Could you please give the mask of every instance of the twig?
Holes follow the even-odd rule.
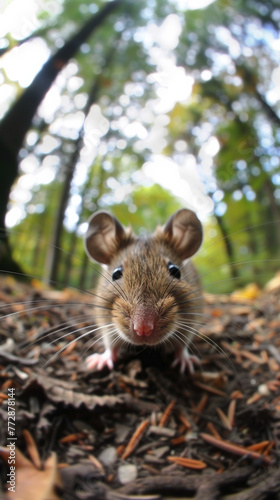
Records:
[[[199,434],[205,441],[214,446],[230,453],[250,458],[258,459],[262,459],[264,463],[269,464],[272,462],[270,458],[263,455],[262,454],[239,445],[223,440],[218,439],[213,436],[203,433]]]
[[[144,434],[146,430],[149,425],[149,420],[147,419],[140,424],[132,436],[124,451],[124,452],[121,457],[122,459],[126,459],[134,450],[138,444],[140,440]]]

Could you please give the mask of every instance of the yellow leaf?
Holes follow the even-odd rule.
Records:
[[[248,299],[253,300],[259,297],[261,290],[256,283],[252,283],[241,289],[237,290],[232,293],[232,298],[235,299]]]

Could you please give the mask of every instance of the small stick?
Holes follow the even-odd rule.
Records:
[[[218,439],[222,439],[216,428],[212,422],[208,422],[207,425],[208,430],[210,431],[212,435]]]
[[[218,448],[230,453],[250,458],[261,459],[267,464],[271,464],[271,460],[269,457],[265,456],[258,452],[249,450],[249,449],[239,445],[223,440],[218,439],[213,436],[203,433],[199,435],[207,442]]]
[[[79,440],[84,438],[87,435],[83,432],[79,432],[81,433],[77,433],[69,434],[66,436],[60,439],[59,442],[62,444],[70,443],[75,442]]]
[[[185,442],[185,435],[181,435],[181,436],[171,439],[171,443],[174,445],[176,445],[181,444]]]
[[[163,413],[159,423],[159,427],[164,427],[168,421],[175,405],[176,404],[176,400],[172,400]]]
[[[184,426],[187,429],[191,429],[191,425],[190,423],[182,411],[180,411],[178,415],[179,418],[181,422]]]
[[[200,381],[196,381],[195,380],[194,385],[200,388],[201,389],[213,394],[224,397],[226,396],[226,393],[223,391],[207,384],[199,382]]]
[[[228,409],[228,413],[227,415],[232,429],[234,425],[234,421],[236,406],[236,399],[232,399],[229,405]]]
[[[269,441],[264,441],[257,443],[247,447],[251,451],[257,451],[261,453],[265,451],[263,450],[268,447],[267,446],[271,444],[271,442]]]
[[[222,410],[218,407],[216,410],[223,424],[227,429],[231,431],[232,430],[232,426],[230,421],[229,419]]]
[[[201,470],[207,467],[206,463],[199,460],[196,460],[178,456],[168,456],[167,458],[169,461],[182,466],[188,468],[199,470]]]
[[[122,459],[126,459],[134,450],[138,444],[140,440],[144,434],[146,430],[149,425],[149,420],[147,419],[140,424],[132,436],[123,453],[121,457]]]
[[[88,459],[92,462],[99,471],[101,474],[105,476],[105,471],[102,464],[101,463],[96,457],[92,455],[88,455]]]
[[[241,355],[245,358],[246,358],[251,361],[257,364],[263,364],[264,362],[262,358],[258,356],[257,356],[249,351],[241,350],[243,351],[239,351]]]

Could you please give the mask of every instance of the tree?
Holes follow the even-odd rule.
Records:
[[[91,17],[87,23],[46,62],[33,81],[3,118],[0,124],[0,168],[1,176],[0,180],[1,184],[0,211],[0,226],[2,229],[0,236],[0,261],[2,269],[18,270],[18,266],[13,261],[11,257],[11,252],[9,247],[7,234],[5,230],[5,217],[11,187],[18,174],[18,154],[31,124],[38,107],[60,71],[70,59],[79,49],[81,45],[102,23],[112,11],[120,5],[121,0],[115,0],[105,5],[99,13]]]
[[[272,255],[279,247],[279,168],[279,101],[273,96],[271,74],[278,70],[272,41],[279,39],[279,25],[275,22],[278,2],[268,2],[263,10],[262,3],[257,0],[236,5],[231,3],[226,5],[221,1],[214,2],[202,11],[186,12],[178,52],[180,64],[192,74],[195,82],[191,101],[183,105],[179,104],[170,112],[169,139],[166,153],[180,161],[183,154],[175,150],[176,140],[180,139],[195,157],[205,181],[206,187],[214,202],[217,221],[222,231],[229,262],[247,253],[247,258],[257,252],[259,256]],[[214,155],[206,154],[208,141],[208,150],[213,137],[218,139],[219,148]],[[247,225],[250,229],[241,235],[234,234]],[[237,271],[231,266],[232,273]]]
[[[278,248],[277,236],[280,231],[271,231],[272,225],[264,222],[272,219],[277,226],[280,196],[279,151],[279,111],[277,97],[277,57],[273,44],[279,37],[276,3],[271,1],[264,5],[258,0],[235,4],[217,0],[204,9],[186,10],[184,2],[156,0],[148,6],[141,2],[126,4],[126,9],[100,28],[98,40],[88,40],[67,67],[75,66],[74,78],[80,81],[71,89],[66,80],[60,91],[60,103],[50,123],[38,114],[30,133],[37,136],[35,148],[31,152],[28,140],[23,152],[42,164],[56,155],[58,165],[72,164],[73,145],[82,122],[77,126],[74,134],[63,135],[64,117],[85,112],[86,98],[92,84],[92,75],[98,75],[97,117],[91,131],[97,145],[88,162],[82,186],[73,179],[71,190],[83,198],[83,203],[76,207],[75,224],[69,224],[67,213],[73,209],[72,196],[68,199],[61,246],[70,250],[70,241],[78,243],[75,250],[82,261],[82,247],[75,234],[79,234],[90,212],[96,209],[111,209],[125,224],[127,216],[136,228],[139,221],[152,230],[156,222],[136,193],[141,184],[148,185],[141,166],[156,157],[159,165],[167,157],[173,160],[169,165],[171,181],[176,164],[192,186],[192,174],[188,174],[190,162],[196,165],[208,193],[214,202],[216,218],[211,220],[211,231],[206,229],[207,238],[216,231],[217,235],[224,236],[224,251],[221,262],[230,262],[229,270],[242,274],[240,268],[231,264],[234,259],[257,257],[264,258]],[[47,223],[44,232],[45,239],[51,225],[50,220],[56,217],[59,195],[65,178],[57,166],[53,183],[33,190],[31,200],[25,203],[26,212],[33,212],[23,220],[18,229],[26,227],[28,218],[34,216],[41,197]],[[94,7],[90,0],[84,0],[82,5],[73,0],[68,0],[55,22],[60,37],[81,25]],[[158,202],[153,209],[159,221],[172,210],[173,203],[168,199],[164,208]],[[105,61],[117,32],[119,37],[114,56],[108,65]],[[105,120],[108,125],[106,134],[95,135],[100,120]],[[54,24],[49,29],[44,26],[48,46],[53,47],[55,43],[51,36]],[[56,145],[44,152],[42,147],[46,138],[58,141]],[[50,194],[52,185],[55,191],[56,201]],[[245,226],[252,227],[247,231],[239,231]],[[85,133],[82,150],[88,140]],[[189,98],[185,90],[190,85]],[[273,245],[265,244],[273,238]],[[85,183],[92,178],[91,185]]]

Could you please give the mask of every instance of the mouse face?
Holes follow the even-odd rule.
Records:
[[[118,259],[113,259],[113,263],[108,269],[112,277],[112,284],[104,287],[104,283],[100,283],[106,296],[112,305],[111,319],[115,324],[119,334],[122,339],[137,345],[157,345],[165,342],[173,336],[180,317],[180,312],[185,313],[186,309],[186,302],[191,291],[191,287],[181,276],[180,268],[183,262],[174,256],[165,242],[151,237],[145,239],[137,239],[118,255]],[[186,274],[186,268],[181,273]],[[185,316],[180,319],[185,321]],[[101,293],[101,287],[97,290]],[[197,287],[197,283],[192,284]]]
[[[195,298],[200,297],[201,293],[197,275],[190,261],[183,262],[196,252],[201,243],[202,237],[201,225],[195,214],[189,210],[184,209],[178,211],[169,219],[164,227],[158,227],[154,234],[143,238],[138,238],[129,231],[124,229],[117,219],[107,212],[98,212],[91,217],[85,240],[85,244],[88,255],[98,262],[107,265],[106,274],[101,278],[97,290],[96,306],[100,308],[96,316],[96,322],[101,327],[112,326],[112,339],[115,344],[126,342],[138,345],[148,345],[152,346],[162,344],[175,347],[178,343],[186,344],[185,337],[192,338],[191,329],[186,329],[183,335],[181,325],[187,321],[189,312],[189,320],[193,321],[195,313],[191,311]],[[108,347],[110,337],[108,333],[106,345]]]

